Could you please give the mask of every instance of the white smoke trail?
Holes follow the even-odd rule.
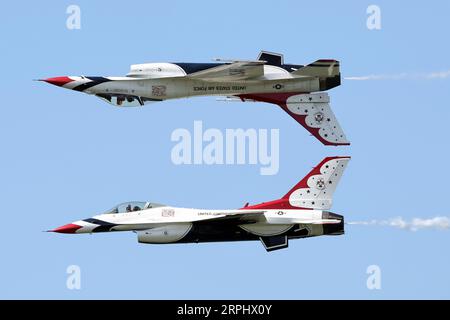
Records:
[[[443,216],[438,216],[432,218],[424,219],[418,218],[414,218],[410,221],[407,221],[400,217],[398,217],[386,220],[379,220],[359,221],[349,222],[346,224],[353,225],[364,225],[385,226],[408,230],[412,231],[416,231],[422,229],[436,229],[445,230],[450,228],[450,218]]]
[[[450,70],[445,71],[437,72],[436,72],[428,74],[427,77],[429,79],[445,79],[450,77]]]
[[[368,81],[366,80],[424,80],[441,79],[445,79],[450,78],[450,69],[445,71],[433,72],[429,73],[417,74],[408,73],[390,74],[374,74],[362,76],[358,76],[344,77],[345,80]]]

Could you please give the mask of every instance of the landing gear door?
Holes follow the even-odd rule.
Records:
[[[111,94],[97,94],[98,97],[107,102],[113,105],[120,107],[137,107],[142,106],[145,104],[144,103],[140,97],[131,95]]]

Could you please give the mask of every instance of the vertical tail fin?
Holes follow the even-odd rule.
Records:
[[[245,207],[245,209],[309,209],[326,210],[331,209],[334,192],[351,157],[327,157],[315,167],[299,182],[285,195],[280,199],[259,204]]]
[[[282,198],[288,201],[291,206],[296,207],[327,210],[331,208],[333,196],[335,190],[345,169],[350,157],[327,157],[318,165],[296,185]]]

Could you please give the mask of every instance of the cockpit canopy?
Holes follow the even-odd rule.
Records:
[[[173,63],[146,63],[142,64],[136,64],[130,66],[130,71],[127,75],[127,77],[148,79],[155,78],[178,77],[182,77],[186,76],[186,72],[178,65]]]
[[[107,211],[105,214],[114,214],[127,213],[131,212],[140,211],[146,209],[154,208],[163,206],[165,205],[160,204],[138,201],[130,201],[132,202],[128,202],[122,203]]]

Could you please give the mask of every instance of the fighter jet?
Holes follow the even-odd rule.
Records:
[[[120,231],[135,231],[139,243],[160,244],[260,240],[267,251],[272,251],[288,247],[288,240],[325,235],[344,235],[344,217],[327,210],[331,209],[333,194],[350,158],[346,157],[327,157],[280,199],[253,205],[246,204],[243,208],[232,210],[218,210],[179,208],[150,202],[129,202],[118,205],[104,213],[86,219],[73,222],[49,231],[58,233],[75,234]]]
[[[118,77],[84,76],[70,76],[56,77],[40,80],[57,86],[94,95],[113,105],[120,107],[138,107],[150,102],[194,96],[226,96],[226,101],[257,101],[277,104],[286,112],[325,145],[349,145],[349,142],[336,119],[329,105],[330,99],[325,91],[340,85],[340,69],[338,60],[320,59],[308,65],[285,64],[282,54],[262,51],[256,60],[226,60],[218,59],[213,63],[148,63],[131,65],[130,71],[126,76]]]

